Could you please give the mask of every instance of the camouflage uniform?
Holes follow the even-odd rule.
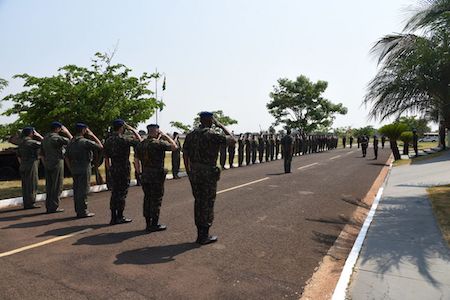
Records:
[[[378,146],[379,142],[377,137],[375,136],[373,140],[374,154],[374,159],[377,159],[378,157]]]
[[[181,159],[181,147],[179,139],[177,138],[178,139],[174,140],[178,148],[177,150],[172,151],[171,162],[172,160],[172,170],[173,178],[179,178],[180,165]]]
[[[111,189],[110,208],[114,215],[117,215],[118,218],[122,218],[125,205],[125,200],[127,195],[130,182],[130,177],[131,165],[129,160],[130,154],[130,147],[137,147],[138,141],[125,138],[123,135],[114,132],[105,140],[104,149],[105,155],[110,159],[111,165],[108,171],[108,176],[109,184]]]
[[[257,159],[258,143],[256,137],[254,136],[251,142],[251,149],[252,155],[251,153],[252,159],[252,164],[256,164],[255,163]]]
[[[19,169],[21,177],[22,183],[22,192],[23,202],[24,208],[31,208],[35,205],[38,181],[38,167],[39,163],[38,156],[41,143],[29,137],[25,137],[20,143],[17,150],[17,155],[21,160]]]
[[[75,209],[78,217],[84,217],[87,213],[87,197],[90,187],[91,168],[92,168],[91,164],[93,157],[93,151],[98,151],[102,148],[93,141],[82,136],[77,136],[68,143],[66,156],[69,160],[73,179],[73,194]]]
[[[144,216],[147,221],[147,225],[152,222],[156,226],[158,223],[163,195],[164,195],[164,184],[166,177],[167,171],[164,166],[165,151],[171,150],[171,145],[169,142],[149,137],[137,145],[137,156],[142,164],[142,187],[144,194],[144,204],[143,208],[144,212]]]
[[[64,170],[64,146],[67,146],[69,142],[68,138],[62,136],[55,132],[51,132],[45,136],[42,142],[42,152],[45,158],[44,161],[46,185],[46,206],[47,212],[54,212],[58,209],[60,201],[60,196],[63,188]]]
[[[244,140],[243,140],[240,138],[239,137],[238,144],[238,166],[241,167],[243,163],[244,157]]]
[[[287,135],[282,138],[280,142],[282,146],[284,162],[284,167],[285,173],[290,173],[291,171],[291,165],[293,153],[292,149],[293,147],[294,140],[292,136],[291,135]]]
[[[277,136],[275,136],[275,158],[277,161],[280,151],[280,147],[281,143],[279,137]]]
[[[245,157],[247,167],[249,164],[250,166],[251,158],[251,141],[249,137],[248,136],[245,140]]]
[[[189,177],[195,201],[195,223],[198,228],[208,228],[212,225],[214,217],[214,205],[217,189],[217,183],[220,177],[220,169],[216,167],[218,153],[220,146],[226,144],[226,137],[213,131],[209,128],[204,127],[200,127],[187,134],[183,150],[189,158],[190,164],[190,168]]]
[[[258,138],[258,152],[259,162],[261,163],[263,162],[264,152],[264,140],[262,136],[260,135]]]
[[[230,168],[232,168],[234,167],[233,163],[234,165],[235,149],[236,148],[235,141],[232,145],[228,145],[229,164]]]
[[[225,169],[225,165],[227,156],[227,145],[225,144],[226,145],[221,145],[220,150],[220,157],[219,159],[221,168],[224,169]]]

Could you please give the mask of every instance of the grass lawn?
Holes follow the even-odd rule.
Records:
[[[434,213],[437,219],[440,228],[444,238],[450,247],[450,185],[445,186],[440,186],[429,188],[427,189]]]

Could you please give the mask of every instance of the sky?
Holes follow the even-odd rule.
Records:
[[[333,127],[351,126],[358,127],[369,125],[380,126],[378,122],[368,119],[369,108],[361,105],[368,83],[377,71],[376,59],[368,53],[375,42],[384,35],[402,31],[405,20],[411,13],[411,5],[416,5],[419,0],[345,0],[339,1],[269,0],[159,0],[138,1],[86,0],[0,0],[1,45],[0,50],[0,77],[10,81],[9,86],[0,94],[0,98],[24,90],[22,81],[11,79],[14,74],[26,73],[36,76],[50,76],[56,74],[59,67],[69,64],[88,66],[95,52],[111,52],[117,46],[114,62],[124,64],[133,70],[134,75],[157,70],[165,74],[167,89],[159,94],[167,106],[159,115],[159,122],[163,130],[171,131],[169,121],[191,122],[200,110],[220,110],[240,122],[231,128],[237,132],[266,130],[274,120],[265,106],[270,101],[269,94],[279,78],[295,79],[298,75],[305,75],[314,81],[325,80],[329,84],[324,96],[333,102],[342,103],[349,109],[346,116],[337,116]],[[0,116],[1,123],[13,121],[11,117]],[[11,103],[3,103],[0,112],[9,107]],[[146,123],[156,121],[154,117]]]

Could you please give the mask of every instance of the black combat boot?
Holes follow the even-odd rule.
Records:
[[[198,237],[196,242],[202,245],[205,245],[216,242],[218,239],[218,237],[209,235],[209,227],[199,227],[198,230]]]
[[[128,223],[132,222],[132,219],[127,218],[123,216],[123,212],[122,210],[118,210],[117,217],[117,224],[121,224]]]
[[[117,224],[117,210],[115,209],[111,209],[111,218],[110,225],[114,225]]]
[[[151,218],[147,217],[146,218],[146,226],[145,231],[148,233],[152,232],[151,228],[152,220]]]
[[[158,221],[159,221],[159,217],[154,217],[156,218],[152,218],[151,223],[150,229],[152,231],[150,232],[163,231],[167,229],[167,226],[163,224],[159,224]]]

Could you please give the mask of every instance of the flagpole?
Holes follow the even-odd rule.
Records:
[[[158,72],[156,67],[155,78],[155,97],[157,102],[158,100],[158,84],[157,86],[158,80]],[[158,109],[156,109],[156,124],[158,124]]]

